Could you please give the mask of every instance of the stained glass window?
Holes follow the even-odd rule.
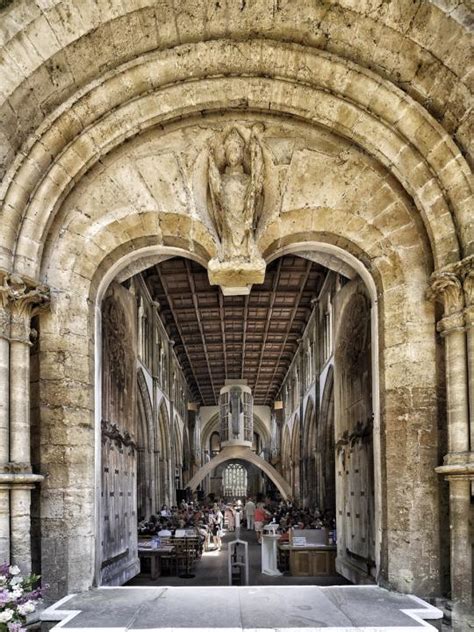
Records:
[[[225,497],[239,497],[247,495],[247,471],[245,467],[240,464],[235,463],[231,463],[224,469],[223,484],[223,492]]]

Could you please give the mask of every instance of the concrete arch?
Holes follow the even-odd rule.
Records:
[[[231,460],[240,459],[248,462],[254,465],[264,472],[276,486],[284,499],[291,497],[291,489],[289,485],[273,466],[246,447],[224,447],[220,453],[199,469],[188,483],[188,486],[194,491],[201,481],[217,467],[223,463]]]

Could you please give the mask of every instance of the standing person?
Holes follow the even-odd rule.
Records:
[[[258,543],[260,544],[264,525],[265,521],[270,517],[270,513],[264,509],[264,504],[260,502],[257,506],[255,510],[255,529]]]
[[[254,528],[255,514],[256,508],[255,504],[250,497],[245,505],[244,510],[247,526],[247,530],[253,530]]]
[[[232,506],[231,505],[227,505],[226,509],[224,514],[227,522],[227,527],[229,532],[233,532],[235,529],[235,523],[234,510]]]
[[[213,543],[217,550],[221,552],[222,545],[221,536],[221,532],[223,521],[223,515],[219,508],[216,503],[209,515],[209,523],[213,539]]]

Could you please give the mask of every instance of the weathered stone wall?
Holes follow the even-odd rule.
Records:
[[[470,178],[470,50],[468,3],[337,1],[316,3],[260,0],[250,3],[135,1],[127,3],[14,2],[0,13],[2,60],[0,67],[0,153],[2,157],[0,269],[22,275],[29,288],[47,282],[51,289],[51,310],[40,318],[39,386],[41,474],[48,474],[41,486],[42,573],[54,594],[88,588],[98,576],[96,546],[98,404],[94,399],[96,311],[104,290],[117,273],[144,257],[182,253],[207,265],[220,247],[206,201],[205,146],[228,123],[248,127],[259,124],[264,154],[264,219],[254,236],[256,248],[267,262],[285,252],[316,251],[354,265],[370,289],[378,327],[371,341],[379,367],[373,395],[380,399],[380,417],[374,428],[374,450],[381,456],[374,475],[383,500],[380,516],[381,560],[378,581],[423,595],[439,594],[440,550],[427,515],[439,516],[438,475],[450,477],[451,592],[464,610],[472,604],[472,576],[468,519],[472,470],[472,361],[472,186]],[[13,302],[3,287],[0,357],[3,391],[0,425],[3,447],[29,429],[27,387],[30,366],[24,349],[9,331]],[[8,490],[2,486],[0,543],[9,544],[8,526],[17,519],[25,532],[29,489],[20,488],[19,453],[2,451],[4,485],[17,485],[12,506]],[[446,360],[448,454],[440,467],[437,391],[439,384],[434,308],[425,293],[433,272],[433,289],[445,307],[440,325]],[[17,538],[10,547],[28,565],[28,553]]]

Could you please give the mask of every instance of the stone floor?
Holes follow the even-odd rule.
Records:
[[[207,630],[231,632],[245,631],[250,632],[267,630],[290,632],[301,630],[308,632],[419,632],[436,629],[422,619],[434,620],[442,615],[440,611],[413,597],[389,592],[374,586],[265,586],[233,587],[129,587],[96,589],[80,595],[68,597],[42,613],[43,621],[63,620],[49,629],[53,631],[68,630],[75,632],[169,632],[181,630],[203,632]]]
[[[389,592],[375,586],[352,586],[339,576],[332,578],[314,578],[270,577],[260,574],[260,549],[253,534],[244,531],[242,535],[249,541],[250,586],[227,586],[227,541],[235,538],[232,534],[226,537],[222,552],[207,552],[196,567],[194,578],[162,577],[152,583],[148,577],[140,575],[124,587],[95,589],[83,594],[68,596],[42,613],[44,630],[83,632],[172,632],[180,630],[198,632],[223,630],[229,632],[283,631],[328,632],[421,632],[433,628],[426,620],[437,623],[442,615],[440,611],[415,597]]]

